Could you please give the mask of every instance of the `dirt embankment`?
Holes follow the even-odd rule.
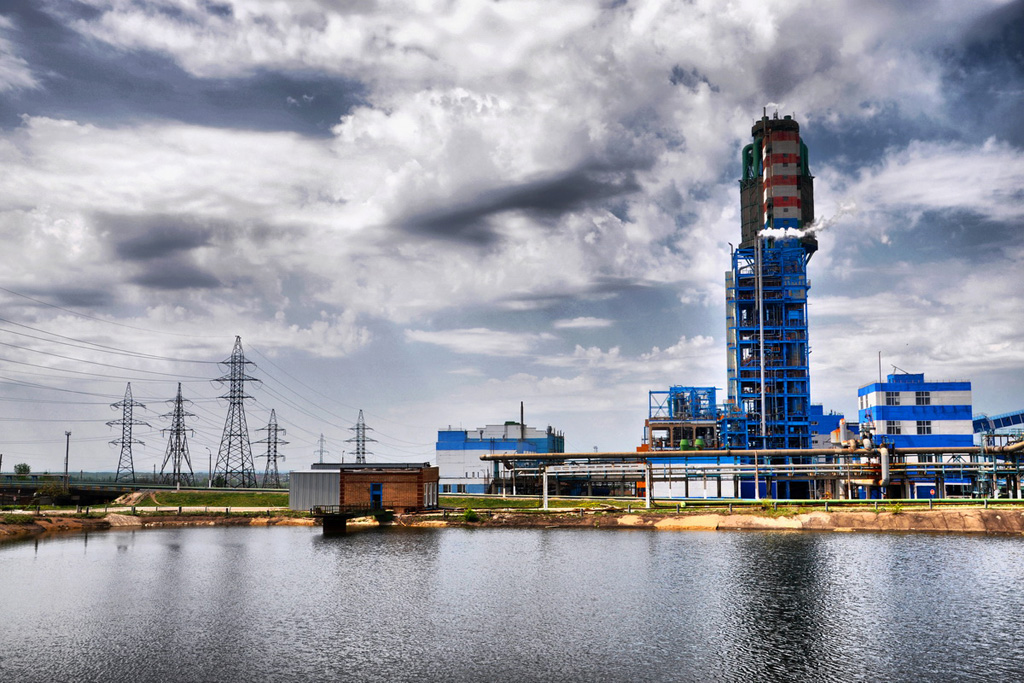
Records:
[[[897,512],[864,510],[813,512],[794,514],[754,511],[739,513],[696,512],[692,513],[620,513],[579,511],[550,513],[496,512],[478,512],[478,522],[467,522],[459,515],[403,516],[395,521],[401,525],[423,527],[453,526],[464,527],[512,527],[535,528],[575,527],[606,528],[646,528],[662,530],[777,530],[937,532],[1024,534],[1024,510],[988,508],[957,508]]]
[[[264,516],[216,515],[131,515],[110,513],[102,517],[92,517],[49,515],[12,515],[15,519],[7,522],[0,515],[0,539],[36,536],[51,533],[93,531],[128,527],[147,528],[191,526],[313,526],[316,521],[310,518],[268,515]]]

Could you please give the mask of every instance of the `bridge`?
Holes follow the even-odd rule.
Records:
[[[978,415],[973,418],[973,429],[974,433],[986,433],[993,432],[998,429],[1024,425],[1024,410],[1019,410],[992,416],[982,414]]]

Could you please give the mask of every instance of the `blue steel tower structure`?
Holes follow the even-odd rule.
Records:
[[[747,440],[750,449],[778,449],[809,448],[811,444],[809,421],[810,393],[807,297],[810,286],[806,267],[818,244],[812,232],[806,230],[814,221],[813,178],[809,172],[807,147],[800,139],[798,123],[789,116],[775,117],[764,116],[752,127],[753,142],[743,148],[740,187],[742,220],[740,245],[732,250],[731,270],[726,273],[728,381],[729,406],[747,414]]]

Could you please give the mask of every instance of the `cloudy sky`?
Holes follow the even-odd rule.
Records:
[[[308,467],[322,432],[332,461],[341,457],[360,408],[373,431],[375,460],[427,460],[439,429],[516,420],[523,400],[529,425],[565,431],[567,450],[625,450],[639,445],[650,391],[676,384],[725,386],[724,272],[739,234],[739,153],[763,108],[799,119],[815,179],[817,215],[828,223],[811,264],[812,399],[855,415],[857,387],[896,367],[937,379],[972,379],[976,414],[1024,408],[1024,45],[1024,1],[643,1],[135,0],[5,0],[0,6],[0,439],[4,470],[25,461],[35,470],[62,469],[66,430],[71,430],[71,469],[116,469],[120,428],[107,426],[128,381],[140,402],[136,469],[160,468],[177,381],[193,404],[191,451],[198,471],[217,450],[226,410],[220,376],[237,334],[259,379],[245,410],[254,441],[274,408],[287,436],[285,469]]]

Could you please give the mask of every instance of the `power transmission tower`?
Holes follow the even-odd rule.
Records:
[[[179,383],[173,411],[160,417],[164,418],[171,417],[171,427],[167,430],[161,430],[161,434],[168,431],[170,434],[164,460],[160,472],[160,479],[162,483],[190,486],[194,485],[194,474],[191,465],[186,433],[195,431],[185,427],[185,417],[195,417],[195,415],[184,410],[181,383]],[[167,471],[168,463],[171,463],[171,472]]]
[[[215,381],[229,384],[228,394],[219,397],[228,399],[229,405],[216,465],[215,473],[223,478],[222,485],[231,488],[253,488],[257,486],[254,464],[244,411],[244,400],[252,397],[245,394],[244,386],[246,381],[260,381],[246,374],[246,366],[255,366],[253,362],[245,360],[240,336],[236,336],[234,347],[230,358],[222,362],[228,369],[228,373]]]
[[[145,408],[144,404],[134,401],[132,395],[130,381],[127,385],[124,397],[121,401],[111,404],[111,408],[122,408],[122,419],[106,422],[108,426],[120,425],[122,429],[122,437],[109,443],[116,445],[121,445],[121,449],[115,482],[121,480],[123,475],[125,480],[130,477],[132,483],[135,483],[135,476],[132,452],[132,444],[144,445],[142,441],[133,438],[132,429],[134,425],[149,426],[146,422],[133,419],[133,407]]]
[[[313,453],[319,457],[318,462],[322,464],[324,461],[324,456],[329,455],[329,451],[325,451],[325,439],[323,433],[321,433],[318,443],[318,449]]]
[[[366,426],[364,422],[363,411],[360,409],[358,417],[357,424],[349,429],[355,432],[356,436],[345,441],[348,442],[354,442],[356,445],[355,455],[357,464],[365,464],[367,454],[373,453],[366,451],[366,442],[375,442],[376,440],[366,437],[366,431],[373,429]]]
[[[256,431],[267,431],[267,437],[254,443],[267,443],[267,451],[266,456],[267,462],[262,482],[263,488],[268,488],[271,481],[274,488],[281,488],[278,466],[278,460],[285,460],[285,456],[278,453],[278,446],[287,444],[288,442],[280,439],[278,435],[286,433],[286,430],[278,427],[276,417],[276,412],[272,409],[268,426]]]

